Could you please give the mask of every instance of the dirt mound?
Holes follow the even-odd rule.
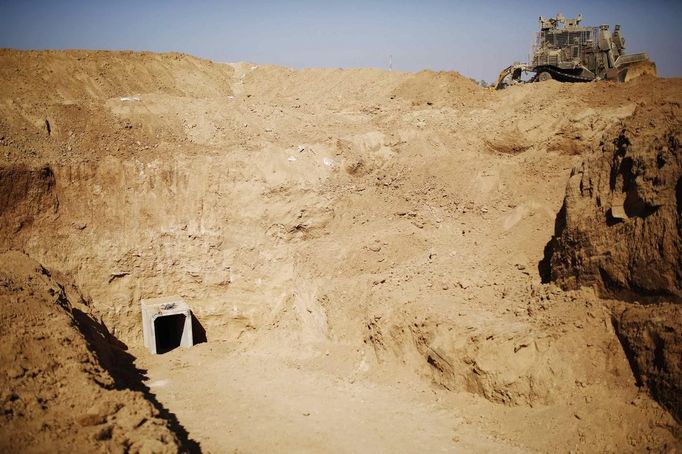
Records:
[[[437,72],[426,70],[410,76],[395,89],[393,95],[410,101],[414,106],[427,105],[461,105],[466,102],[470,102],[475,99],[479,101],[485,98],[490,91],[480,86],[474,81],[463,76],[456,72]]]
[[[215,96],[226,96],[231,94],[230,84],[232,69],[228,65],[214,64],[188,55],[177,53],[160,54],[145,52],[69,51],[17,51],[0,48],[0,82],[3,86],[2,98],[19,102],[26,99],[40,99],[44,101],[72,101],[84,99],[122,97],[151,93],[165,93],[169,95],[202,97]]]
[[[5,208],[0,217],[0,248],[21,250],[73,279],[114,337],[127,344],[151,379],[146,396],[153,391],[210,451],[334,450],[413,451],[510,451],[509,447],[543,451],[582,450],[625,451],[649,446],[663,451],[675,446],[675,420],[639,388],[612,324],[610,306],[588,289],[566,292],[541,282],[537,266],[552,235],[571,169],[587,154],[602,150],[602,134],[640,109],[642,131],[653,128],[645,122],[682,103],[680,80],[638,80],[628,84],[530,84],[492,93],[455,73],[405,73],[366,69],[293,69],[244,63],[223,65],[174,54],[5,51],[2,81],[9,87],[0,97],[0,162]],[[152,358],[142,347],[139,299],[178,294],[187,301],[209,342]],[[118,389],[141,378],[111,376]],[[96,354],[107,371],[111,354]],[[667,390],[668,374],[657,382]],[[360,413],[371,419],[349,421]]]
[[[388,100],[389,93],[406,77],[405,73],[389,73],[376,69],[329,69],[313,68],[297,70],[283,67],[268,65],[237,64],[233,66],[235,70],[235,91],[242,92],[249,98],[266,99],[275,105],[294,105],[297,110],[310,103],[316,103],[335,110],[345,110],[357,102],[364,104],[361,108],[372,109]]]
[[[551,260],[552,278],[568,289],[581,285],[595,286],[602,295],[630,299],[662,297],[682,302],[682,158],[680,143],[682,136],[682,124],[679,120],[679,112],[672,110],[656,118],[640,110],[613,135],[607,135],[601,150],[589,156],[573,171],[568,184],[564,205],[557,219],[557,230]]]
[[[3,422],[0,429],[0,450],[8,452],[80,451],[177,452],[181,444],[167,422],[141,392],[123,389],[105,368],[105,364],[123,378],[125,364],[116,361],[117,354],[104,335],[106,331],[87,315],[88,307],[74,288],[64,284],[38,263],[18,251],[0,254],[0,354],[5,365],[0,375],[0,382]]]
[[[367,340],[385,361],[395,352],[399,358],[409,352],[423,356],[421,372],[431,376],[435,382],[453,391],[467,391],[481,396],[493,402],[513,406],[540,406],[573,401],[587,394],[600,394],[602,385],[616,389],[627,384],[630,379],[628,365],[612,332],[609,312],[601,308],[590,291],[565,293],[556,286],[530,288],[530,295],[526,296],[526,307],[507,317],[503,323],[480,330],[471,328],[471,319],[462,314],[455,318],[441,316],[435,321],[431,316],[402,327],[400,317],[372,321]],[[589,358],[576,353],[584,342],[589,342],[593,348]],[[559,319],[571,322],[571,326],[552,327]]]
[[[569,181],[563,206],[556,220],[556,235],[548,245],[551,267],[551,278],[566,288],[591,285],[603,296],[648,303],[667,301],[678,304],[620,307],[615,316],[617,330],[640,383],[648,386],[654,396],[679,419],[682,415],[682,377],[679,358],[682,341],[682,224],[682,125],[679,114],[679,107],[674,104],[656,115],[640,107],[633,116],[605,137],[603,145],[599,151],[586,157],[573,171]]]
[[[145,52],[81,51],[20,51],[0,48],[0,85],[4,88],[0,93],[0,149],[6,161],[26,163],[35,168],[34,158],[50,156],[49,162],[73,160],[74,156],[93,158],[133,150],[144,152],[161,143],[180,144],[188,140],[182,129],[184,119],[175,112],[169,112],[160,122],[155,101],[160,97],[170,98],[182,106],[182,98],[228,100],[232,95],[233,68],[228,65],[215,63],[178,53],[160,54]],[[124,120],[117,114],[121,112],[138,112],[139,118],[133,122]]]

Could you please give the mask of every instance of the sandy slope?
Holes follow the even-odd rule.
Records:
[[[208,452],[261,452],[275,449],[340,452],[493,451],[517,449],[524,451],[666,451],[678,446],[679,424],[638,388],[611,322],[611,302],[598,300],[591,290],[568,292],[541,283],[539,266],[561,207],[569,174],[583,154],[598,151],[605,133],[638,109],[668,109],[682,101],[680,80],[640,79],[628,84],[564,85],[550,81],[492,93],[453,73],[410,74],[369,70],[299,70],[243,64],[220,65],[181,55],[88,52],[32,53],[1,51],[0,69],[1,247],[24,250],[44,264],[73,278],[112,333],[132,348],[140,368],[148,370],[151,389]],[[184,295],[207,332],[208,344],[152,358],[140,348],[139,298],[170,294]]]
[[[3,422],[0,429],[0,451],[5,452],[71,452],[75,449],[92,452],[176,452],[181,445],[169,419],[160,415],[161,405],[131,385],[136,381],[131,367],[128,376],[122,368],[131,359],[107,340],[107,333],[89,314],[87,304],[73,287],[19,251],[0,254],[0,352],[5,366],[0,377]]]

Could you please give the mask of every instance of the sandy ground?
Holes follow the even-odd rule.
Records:
[[[317,346],[314,353],[302,353],[283,336],[278,341],[249,343],[236,350],[233,342],[221,341],[200,344],[189,350],[176,350],[164,355],[155,356],[140,348],[133,350],[137,367],[147,371],[145,383],[160,402],[174,411],[192,437],[199,441],[206,452],[267,452],[271,451],[324,452],[522,452],[553,452],[557,451],[594,452],[637,451],[642,445],[656,449],[675,449],[676,442],[667,432],[675,427],[669,415],[652,401],[642,389],[620,385],[613,390],[614,382],[607,377],[586,376],[572,383],[579,391],[569,390],[551,404],[503,405],[493,393],[487,397],[435,383],[443,378],[424,374],[420,380],[405,364],[378,362],[371,353],[333,342]],[[481,365],[508,375],[500,392],[514,392],[520,369],[526,371],[528,358],[523,355],[501,360],[507,339],[489,350],[487,358],[477,358]],[[618,360],[619,347],[611,342],[611,373],[620,377],[614,383],[632,380],[627,364]],[[580,314],[571,326],[580,337],[604,321]],[[592,367],[602,368],[604,356],[591,352]],[[558,358],[556,367],[574,368]],[[562,379],[551,377],[558,389]],[[460,333],[465,336],[473,330],[470,326]],[[539,378],[538,389],[544,385]]]
[[[142,384],[206,452],[457,452],[466,451],[608,452],[679,451],[679,424],[637,384],[612,324],[614,301],[600,300],[590,288],[567,292],[542,281],[540,261],[552,236],[570,173],[586,153],[594,153],[633,112],[680,112],[682,81],[644,78],[622,85],[604,82],[571,86],[551,81],[492,92],[455,73],[402,73],[373,70],[312,69],[298,70],[248,64],[217,64],[178,54],[83,52],[24,52],[0,51],[1,248],[23,250],[47,268],[61,271],[85,294],[94,317],[127,347],[146,377]],[[190,304],[209,341],[193,348],[152,357],[142,347],[139,299],[178,294]]]
[[[391,384],[356,382],[330,372],[282,358],[270,352],[246,352],[239,354],[215,354],[224,345],[214,347],[200,346],[201,352],[189,356],[178,353],[169,366],[152,361],[142,363],[151,369],[149,385],[159,398],[181,410],[179,417],[187,420],[189,431],[202,441],[202,447],[208,452],[261,452],[284,451],[311,452],[331,451],[342,452],[414,452],[425,450],[432,452],[450,452],[456,449],[495,450],[518,451],[511,443],[496,439],[494,433],[472,424],[461,409],[463,402],[428,387],[417,388],[404,378]],[[185,369],[207,367],[207,373],[199,380]],[[196,389],[190,392],[185,389],[188,385]]]
[[[181,351],[162,361],[149,357],[137,364],[149,368],[150,387],[159,399],[176,411],[190,433],[202,442],[202,448],[207,452],[271,452],[276,451],[321,452],[451,452],[460,450],[520,452],[524,450],[497,436],[494,426],[481,425],[482,413],[468,394],[454,396],[414,381],[408,376],[396,377],[390,382],[378,383],[339,376],[333,372],[334,358],[325,357],[306,361],[288,360],[270,351],[226,352],[224,344],[214,346],[202,345],[189,355]],[[198,378],[192,370],[205,369],[207,373]]]

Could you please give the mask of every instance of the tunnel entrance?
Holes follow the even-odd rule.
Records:
[[[144,344],[152,354],[160,354],[168,352],[178,347],[189,347],[193,346],[192,317],[189,306],[179,297],[166,297],[142,300],[141,303]]]
[[[180,346],[182,342],[183,333],[186,320],[186,316],[183,314],[175,314],[173,315],[163,316],[159,317],[154,320],[154,328],[156,344],[156,354],[162,354],[168,352]]]

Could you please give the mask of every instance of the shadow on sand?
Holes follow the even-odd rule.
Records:
[[[136,368],[134,364],[135,357],[127,352],[127,346],[110,333],[104,324],[95,320],[88,314],[73,307],[72,311],[75,320],[92,350],[96,355],[103,367],[110,373],[114,380],[117,389],[129,389],[141,392],[145,397],[158,411],[161,418],[167,421],[171,430],[175,433],[179,440],[182,448],[182,452],[193,454],[202,452],[200,444],[189,437],[187,430],[180,424],[176,416],[162,405],[150,391],[143,381],[146,371]],[[192,319],[195,343],[199,343],[198,338],[206,342],[205,330],[193,314]]]

